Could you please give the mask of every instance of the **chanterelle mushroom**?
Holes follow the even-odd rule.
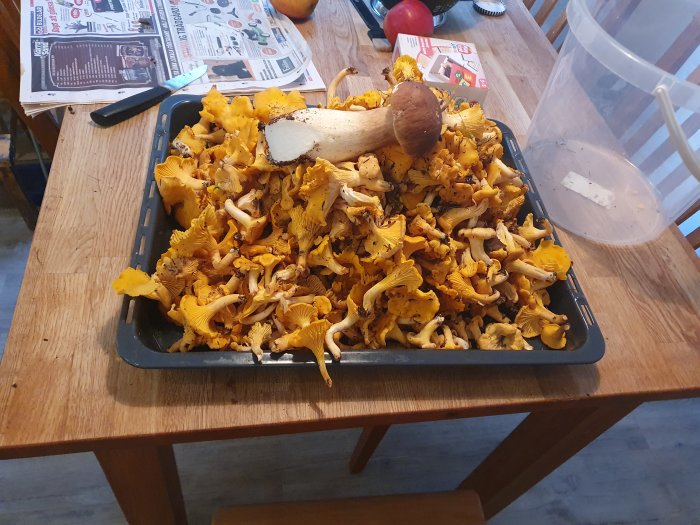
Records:
[[[520,259],[516,259],[507,263],[506,266],[507,271],[512,272],[517,272],[533,279],[541,280],[550,283],[557,281],[557,274],[553,272],[549,272],[538,267],[530,264]]]
[[[540,336],[543,343],[547,346],[553,349],[563,349],[566,345],[566,331],[570,328],[569,325],[547,324],[543,326]]]
[[[431,337],[444,320],[444,316],[437,316],[424,325],[424,327],[417,334],[411,333],[408,334],[407,338],[410,343],[415,345],[420,348],[428,349],[437,347],[437,344],[431,342]]]
[[[358,307],[350,297],[347,298],[347,312],[345,317],[341,321],[330,326],[326,332],[325,337],[325,342],[328,349],[336,360],[339,360],[341,356],[341,351],[334,339],[334,334],[350,328],[359,320]]]
[[[521,329],[523,336],[528,338],[537,336],[541,334],[543,326],[547,324],[553,324],[562,325],[568,320],[566,315],[556,315],[532,298],[527,306],[523,306],[519,311],[515,319],[516,325]]]
[[[478,338],[477,343],[480,349],[485,350],[497,350],[501,349],[518,350],[532,350],[532,348],[524,339],[522,334],[516,325],[501,323],[493,323],[488,325],[484,333]]]
[[[341,275],[347,274],[349,270],[342,265],[336,260],[332,250],[328,236],[326,236],[318,246],[308,254],[308,266],[325,266],[327,269],[336,274]]]
[[[234,204],[232,200],[228,199],[225,203],[225,208],[232,218],[236,220],[241,227],[244,236],[247,241],[252,242],[259,237],[267,221],[267,217],[263,216],[258,218],[253,218]]]
[[[302,109],[273,120],[263,129],[272,162],[283,164],[303,159],[314,159],[320,157],[332,162],[354,159],[363,154],[397,141],[408,155],[421,156],[428,152],[439,138],[442,124],[442,115],[439,102],[431,90],[422,83],[407,81],[397,85],[391,95],[390,105],[365,111],[343,111],[315,108]]]
[[[531,243],[552,234],[552,228],[550,223],[546,219],[542,221],[543,229],[539,229],[534,226],[534,218],[532,213],[529,213],[518,230],[518,234]]]
[[[267,323],[263,324],[259,323],[255,323],[248,332],[247,339],[251,350],[258,361],[261,361],[263,355],[262,344],[268,341],[271,335],[272,331],[271,325]]]
[[[492,228],[473,228],[469,229],[461,229],[458,233],[461,237],[465,237],[469,240],[471,251],[471,255],[477,260],[482,261],[488,265],[492,264],[492,259],[489,257],[484,248],[484,240],[491,239],[496,237],[496,230]]]
[[[127,268],[121,272],[120,276],[112,282],[113,289],[118,293],[128,295],[132,297],[143,296],[151,299],[158,300],[167,308],[170,302],[170,294],[164,285],[154,278],[142,271],[131,268]]]
[[[317,319],[318,311],[314,306],[303,303],[297,303],[289,306],[289,308],[278,317],[284,324],[294,329],[301,328],[306,326]]]
[[[184,296],[180,302],[180,310],[187,324],[193,328],[198,334],[213,337],[218,334],[210,327],[210,322],[213,316],[220,310],[231,304],[238,303],[244,299],[244,295],[235,294],[231,294],[222,297],[204,306],[199,305],[196,297],[189,295]]]
[[[386,277],[376,284],[365,293],[363,297],[362,305],[364,312],[371,313],[373,309],[376,299],[385,291],[389,289],[404,286],[410,289],[416,289],[422,284],[422,278],[414,266],[413,261],[406,261],[395,267]]]
[[[477,218],[487,210],[488,206],[488,201],[483,199],[479,204],[465,208],[452,208],[440,216],[437,221],[441,228],[449,235],[456,226],[462,222],[473,218]]]
[[[571,266],[571,260],[565,250],[560,246],[555,245],[553,241],[549,240],[542,240],[536,250],[532,252],[532,262],[538,267],[550,272],[556,273],[559,280],[565,280],[567,272]]]
[[[392,256],[402,248],[406,229],[405,215],[399,215],[389,219],[379,227],[373,220],[369,222],[371,233],[364,241],[363,246],[372,259],[387,259]]]
[[[325,360],[324,347],[324,338],[327,331],[330,326],[330,322],[324,319],[323,320],[315,321],[304,327],[296,331],[288,338],[285,339],[288,346],[284,347],[277,345],[277,340],[275,351],[283,351],[292,348],[306,348],[312,351],[318,364],[321,374],[325,381],[328,387],[332,387],[332,381],[327,371]]]

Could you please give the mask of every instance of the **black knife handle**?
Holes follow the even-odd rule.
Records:
[[[106,127],[112,126],[130,118],[157,104],[166,98],[171,94],[170,90],[162,86],[157,86],[153,88],[108,105],[98,110],[91,112],[90,115],[93,121],[101,126]]]

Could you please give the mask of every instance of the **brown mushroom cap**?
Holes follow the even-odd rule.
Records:
[[[390,106],[392,110],[394,133],[403,150],[411,156],[421,156],[426,154],[440,138],[442,122],[442,114],[439,101],[430,89],[424,84],[412,81],[404,81],[395,88],[391,96]]]

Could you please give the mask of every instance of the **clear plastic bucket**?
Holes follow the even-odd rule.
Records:
[[[566,11],[570,30],[533,118],[526,141],[525,158],[552,220],[566,230],[595,241],[611,244],[638,244],[655,238],[672,222],[700,198],[700,87],[696,84],[700,75],[700,0],[675,0],[668,2],[653,0],[570,0]]]

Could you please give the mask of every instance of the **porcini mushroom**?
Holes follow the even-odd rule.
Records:
[[[302,109],[273,120],[265,127],[264,132],[271,160],[279,164],[291,163],[301,159],[314,159],[320,157],[332,162],[354,159],[367,152],[398,142],[406,153],[412,156],[422,156],[430,150],[440,137],[442,118],[439,101],[427,85],[407,80],[397,85],[391,94],[390,105],[365,111],[344,111],[316,108]]]

